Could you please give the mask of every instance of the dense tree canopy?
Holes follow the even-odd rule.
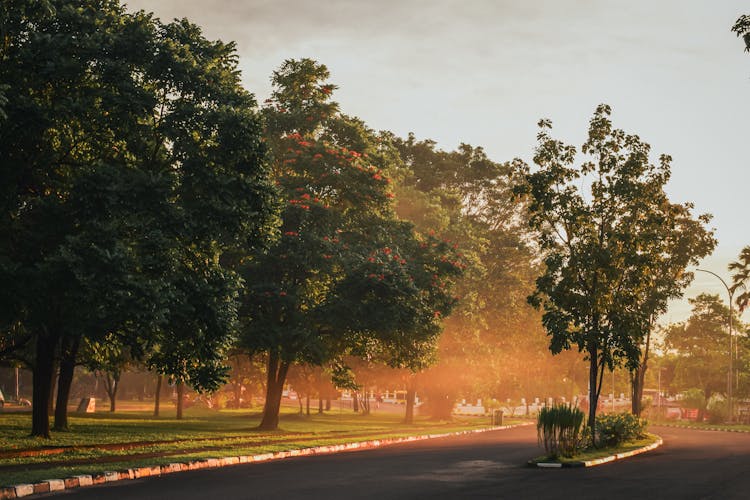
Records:
[[[456,287],[456,295],[461,297],[460,307],[446,320],[444,333],[441,337],[437,363],[419,378],[419,388],[434,417],[449,418],[457,397],[486,396],[531,388],[513,379],[512,371],[519,372],[517,364],[535,368],[542,363],[530,362],[529,345],[539,338],[536,313],[525,304],[524,297],[530,292],[535,272],[531,250],[525,242],[524,212],[511,191],[511,165],[493,162],[480,147],[462,144],[454,151],[441,151],[432,140],[418,141],[411,135],[405,139],[394,138],[394,143],[404,161],[396,188],[398,214],[412,221],[421,231],[433,234],[456,247],[468,266]]]
[[[2,320],[34,343],[34,435],[48,435],[46,404],[58,345],[64,338],[83,336],[96,340],[113,333],[138,356],[153,344],[168,345],[158,334],[173,333],[179,339],[192,335],[228,338],[233,333],[226,322],[215,320],[232,301],[237,278],[221,269],[218,259],[224,249],[240,244],[258,244],[269,230],[273,190],[267,179],[260,122],[253,97],[239,86],[234,45],[205,40],[197,27],[184,20],[165,24],[142,12],[129,15],[115,0],[80,0],[76,1],[14,2],[3,6],[0,76],[6,101],[0,132],[0,232],[9,236],[0,242],[0,272],[5,282]],[[199,328],[180,328],[188,298],[217,293],[222,293],[188,312]],[[191,361],[213,363],[224,354],[213,345]]]
[[[461,272],[462,264],[447,244],[415,234],[410,224],[395,219],[390,171],[393,154],[361,121],[341,114],[331,97],[334,86],[326,82],[329,73],[323,65],[307,59],[286,61],[273,76],[274,92],[264,111],[267,121],[266,137],[273,153],[273,177],[283,197],[281,236],[271,248],[239,257],[247,284],[243,298],[242,345],[251,352],[268,352],[267,398],[262,428],[276,428],[282,387],[291,363],[323,364],[351,351],[363,357],[375,349],[390,364],[411,368],[420,365],[433,348],[443,318],[455,302],[450,293],[451,277]]]
[[[717,295],[701,294],[690,300],[692,311],[687,321],[669,326],[665,333],[665,347],[676,356],[675,383],[684,388],[699,388],[707,401],[714,392],[724,393],[727,387],[730,351],[730,341],[728,327],[729,309]],[[735,313],[733,320],[737,333],[746,330]],[[747,347],[746,342],[740,342],[744,351]],[[746,337],[741,332],[740,337]],[[742,358],[747,357],[744,352]]]

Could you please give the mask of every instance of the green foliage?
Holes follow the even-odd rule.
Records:
[[[706,408],[708,412],[708,419],[709,423],[716,424],[723,423],[727,421],[729,417],[729,405],[727,399],[722,395],[718,393],[714,393],[709,399],[706,405]]]
[[[456,302],[451,293],[453,279],[461,273],[464,264],[449,245],[434,238],[417,234],[412,225],[396,218],[391,174],[397,157],[393,149],[357,119],[339,113],[337,104],[330,99],[335,86],[326,82],[328,72],[325,66],[309,59],[285,61],[273,76],[274,91],[263,110],[266,121],[266,141],[271,148],[273,178],[283,199],[280,236],[267,248],[237,254],[238,266],[246,283],[242,296],[240,346],[250,352],[269,352],[269,400],[278,400],[280,386],[291,363],[318,365],[337,363],[347,354],[380,360],[392,366],[415,370],[431,362],[442,321]]]
[[[728,268],[730,272],[733,272],[732,277],[732,284],[731,289],[735,294],[738,290],[740,292],[736,298],[736,303],[741,313],[745,310],[750,303],[750,246],[746,246],[741,251],[738,260],[730,263]]]
[[[578,408],[572,405],[558,404],[553,406],[546,406],[541,409],[537,418],[537,426],[538,439],[551,459],[559,456],[570,457],[582,448],[582,442],[585,414]]]
[[[741,15],[736,21],[731,30],[733,32],[739,37],[742,37],[746,45],[745,50],[746,52],[750,51],[750,15]]]
[[[611,111],[608,105],[599,105],[591,119],[587,140],[580,149],[587,159],[576,168],[577,149],[554,139],[548,134],[549,120],[541,120],[534,162],[539,168],[534,172],[526,165],[517,166],[521,180],[515,191],[528,200],[529,222],[544,256],[545,268],[529,298],[529,303],[543,311],[542,322],[550,337],[550,350],[556,354],[574,347],[585,353],[589,363],[590,410],[588,425],[593,427],[603,371],[623,364],[632,370],[639,366],[642,343],[652,325],[653,317],[666,307],[666,302],[691,279],[681,273],[684,267],[713,247],[713,237],[701,227],[709,221],[707,215],[692,221],[690,204],[676,205],[669,202],[664,187],[670,176],[671,157],[662,155],[657,166],[649,162],[650,146],[638,137],[614,128],[609,118]],[[664,255],[685,244],[696,245],[696,250],[687,251],[664,278]],[[704,231],[697,241],[683,239],[695,226]]]
[[[692,307],[691,315],[686,322],[669,325],[665,333],[665,345],[675,354],[675,388],[700,388],[706,400],[712,393],[726,390],[730,340],[727,328],[728,324],[729,310],[718,295],[701,294],[690,300]],[[736,331],[741,331],[745,328],[734,311],[732,320]],[[740,351],[744,357],[748,347],[742,343]]]
[[[615,446],[644,437],[645,430],[647,425],[646,421],[628,412],[616,413],[604,414],[597,416],[596,425],[596,437],[595,441],[598,447],[606,446],[608,447]]]
[[[221,256],[233,246],[262,246],[274,225],[274,189],[270,183],[261,132],[261,121],[254,97],[241,88],[234,45],[206,40],[198,27],[185,20],[164,23],[143,12],[127,13],[117,0],[52,0],[45,2],[4,2],[1,12],[0,81],[3,85],[2,109],[7,118],[0,122],[0,234],[0,273],[12,313],[0,312],[0,327],[20,323],[36,345],[32,366],[45,381],[61,339],[81,336],[97,343],[110,333],[137,358],[158,351],[162,356],[151,360],[160,370],[204,389],[222,380],[222,361],[233,334],[238,276],[222,265]],[[46,395],[35,394],[34,411],[43,417]],[[34,384],[42,392],[45,384]]]
[[[536,273],[533,252],[529,246],[523,207],[512,195],[509,164],[492,161],[481,147],[463,144],[454,150],[440,150],[432,140],[417,140],[412,133],[405,139],[389,136],[403,162],[398,164],[395,189],[398,215],[414,223],[419,230],[456,246],[467,267],[455,286],[455,293],[461,299],[451,317],[446,320],[438,351],[438,362],[419,377],[419,393],[436,417],[449,417],[454,401],[460,397],[486,397],[526,389],[537,380],[535,373],[527,377],[515,377],[523,369],[548,367],[547,356],[538,346],[543,337],[536,313],[524,303],[524,298],[531,290]],[[532,351],[535,358],[531,363],[528,357]]]
[[[702,411],[706,409],[706,405],[707,401],[704,393],[702,389],[696,388],[692,388],[685,391],[681,394],[680,402],[685,408],[696,409]]]

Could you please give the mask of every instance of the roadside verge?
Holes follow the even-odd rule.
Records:
[[[179,472],[282,459],[294,457],[325,454],[368,449],[409,442],[494,431],[532,425],[532,423],[521,423],[512,425],[497,426],[461,431],[370,440],[341,444],[327,445],[273,452],[255,455],[244,455],[231,457],[213,458],[112,471],[89,475],[79,475],[61,479],[50,479],[32,484],[20,484],[0,488],[0,500],[21,498],[34,495],[118,481],[130,480]]]

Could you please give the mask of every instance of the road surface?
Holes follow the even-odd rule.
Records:
[[[528,459],[541,453],[536,444],[535,427],[519,428],[451,438],[437,439],[340,454],[286,459],[277,461],[171,474],[162,477],[120,482],[68,491],[54,496],[69,499],[160,499],[338,499],[347,500],[370,499],[551,499],[560,500],[588,498],[641,499],[750,499],[750,434],[746,434],[654,427],[650,430],[664,437],[664,445],[656,450],[625,460],[590,468],[566,469],[537,469],[523,466]]]

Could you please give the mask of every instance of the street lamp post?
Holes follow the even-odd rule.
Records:
[[[658,378],[657,411],[657,419],[662,420],[662,391],[661,376],[664,369],[663,365],[658,367]]]
[[[729,336],[730,340],[729,357],[728,389],[728,401],[730,422],[732,422],[734,414],[733,409],[733,387],[732,383],[733,375],[733,311],[733,291],[719,275],[711,271],[700,269],[695,270],[708,273],[719,279],[727,291],[729,298]]]

